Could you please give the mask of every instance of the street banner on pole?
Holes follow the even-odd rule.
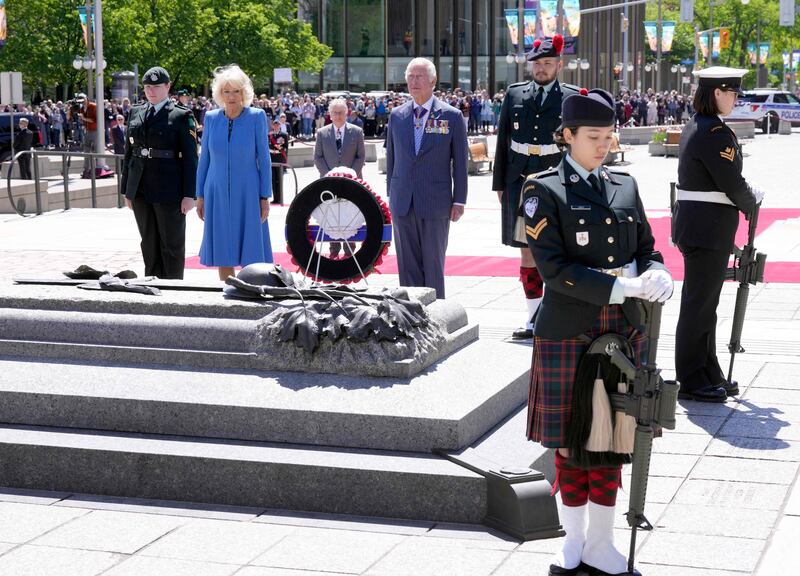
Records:
[[[796,9],[795,0],[780,0],[779,22],[781,26],[793,26],[795,21],[795,11]]]
[[[661,49],[662,53],[670,53],[674,37],[675,25],[675,21],[663,21],[662,26]],[[657,52],[657,21],[645,21],[644,24],[646,36],[649,48],[653,54]]]
[[[0,72],[0,105],[23,104],[22,74],[19,72]]]
[[[0,47],[4,46],[7,41],[7,21],[5,5],[5,0],[0,0]]]
[[[693,22],[694,18],[694,0],[681,0],[680,15],[680,22]]]
[[[519,44],[518,40],[519,18],[517,9],[505,9],[504,12],[511,43],[516,49]]]

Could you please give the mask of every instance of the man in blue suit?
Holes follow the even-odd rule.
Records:
[[[436,69],[428,59],[415,58],[408,64],[405,75],[409,92],[414,99],[393,110],[389,120],[386,143],[387,165],[387,183],[401,286],[425,286],[437,289],[437,298],[445,298],[444,266],[450,223],[458,221],[463,214],[467,196],[468,145],[465,125],[460,111],[433,96],[436,79]]]

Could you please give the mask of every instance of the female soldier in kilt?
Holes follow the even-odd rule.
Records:
[[[671,296],[673,285],[660,254],[654,250],[654,239],[639,196],[636,181],[627,174],[606,171],[601,165],[611,145],[615,118],[613,97],[603,90],[582,91],[562,101],[562,123],[556,141],[568,147],[568,153],[556,168],[528,177],[523,188],[527,241],[547,287],[534,326],[534,349],[529,405],[528,438],[556,450],[556,488],[560,488],[562,503],[561,520],[567,535],[550,568],[550,575],[573,575],[584,569],[595,575],[628,574],[626,558],[613,546],[614,508],[621,475],[620,457],[602,458],[608,452],[599,452],[598,466],[574,462],[575,451],[567,450],[575,422],[573,418],[573,390],[581,386],[592,386],[592,382],[576,382],[577,365],[593,340],[609,331],[620,334],[629,340],[637,364],[646,358],[646,343],[635,298],[663,302]]]

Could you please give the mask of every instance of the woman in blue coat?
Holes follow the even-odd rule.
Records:
[[[273,261],[267,218],[269,214],[269,200],[272,194],[267,119],[263,110],[250,107],[254,96],[252,82],[238,66],[232,65],[216,70],[212,88],[214,100],[223,107],[206,113],[202,146],[198,168],[196,193],[198,215],[204,222],[204,232],[200,252],[200,261],[204,266],[218,266],[221,281],[234,274],[234,267],[256,263]]]

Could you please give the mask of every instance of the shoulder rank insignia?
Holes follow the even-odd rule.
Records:
[[[718,125],[713,127],[712,127],[710,131],[712,133],[723,128],[723,126],[722,125]]]
[[[537,240],[541,232],[548,224],[547,218],[543,217],[535,226],[526,225],[526,232],[533,240]]]
[[[728,147],[724,150],[719,152],[720,156],[725,159],[731,162],[733,162],[734,156],[735,156],[735,152],[733,148],[732,147]]]

